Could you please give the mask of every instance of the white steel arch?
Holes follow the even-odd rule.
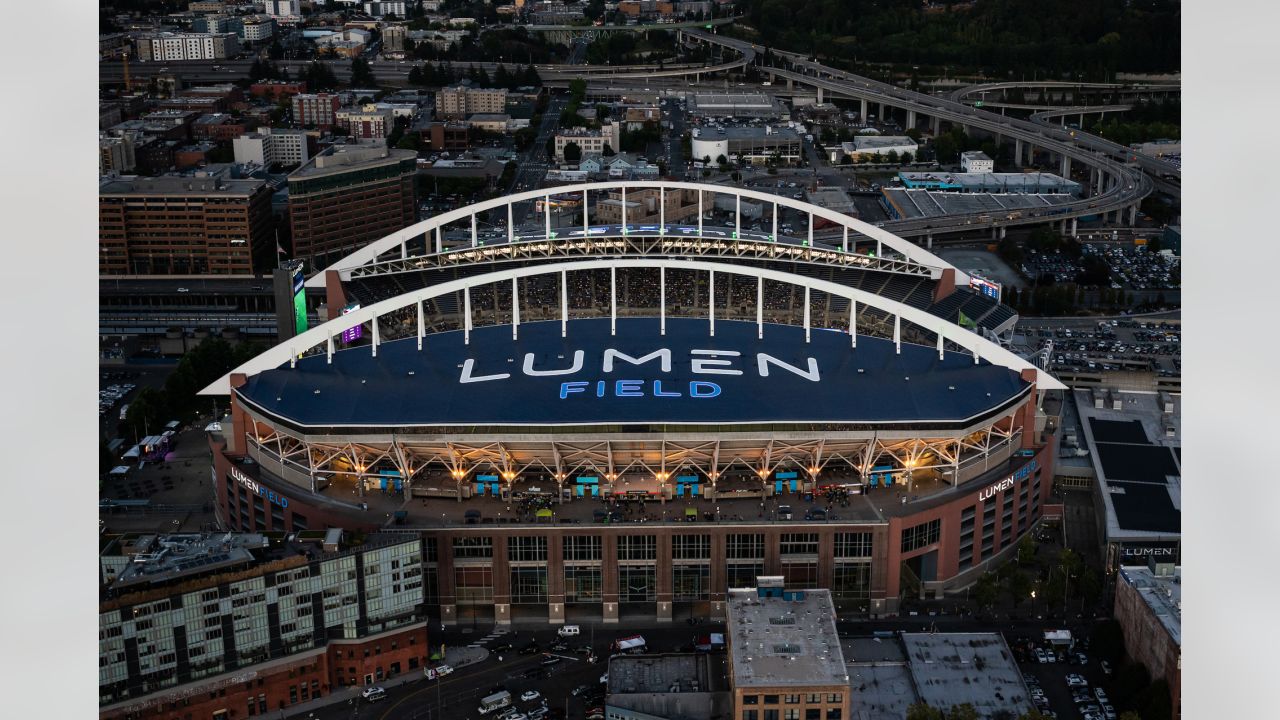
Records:
[[[343,258],[307,280],[307,288],[325,288],[325,274],[329,271],[338,271],[346,281],[349,270],[376,262],[385,253],[401,248],[401,257],[407,257],[406,245],[419,236],[426,236],[428,247],[446,225],[498,208],[508,207],[515,203],[538,200],[566,194],[584,195],[589,192],[627,189],[684,190],[735,196],[807,212],[814,218],[822,218],[869,238],[902,254],[909,260],[936,270],[955,269],[957,285],[968,285],[968,275],[929,251],[883,229],[841,213],[794,199],[759,191],[729,186],[673,181],[609,181],[577,184],[538,189],[492,199],[455,209],[401,229],[375,241]],[[508,225],[508,234],[515,230]]]
[[[516,281],[520,278],[598,269],[637,268],[657,268],[661,270],[688,270],[744,276],[796,285],[805,288],[806,295],[814,290],[849,299],[851,317],[855,318],[858,305],[869,306],[894,316],[894,342],[900,343],[901,322],[905,321],[939,336],[938,353],[943,353],[943,340],[950,341],[971,353],[976,364],[979,358],[1015,371],[1036,370],[1036,386],[1042,390],[1064,390],[1066,386],[1046,372],[999,345],[946,320],[906,304],[865,291],[832,282],[774,270],[698,260],[679,260],[648,258],[613,258],[509,268],[481,275],[453,280],[409,292],[342,315],[271,348],[201,390],[201,395],[230,395],[232,374],[254,375],[296,361],[305,351],[324,345],[330,361],[335,350],[334,339],[350,328],[408,307],[417,306],[419,350],[425,333],[421,304],[427,300],[463,291],[466,302],[466,315],[463,319],[463,339],[467,343],[472,325],[469,300],[471,288],[496,283]],[[380,342],[376,322],[373,322],[371,351],[375,356]],[[567,299],[562,291],[562,333],[567,332]],[[709,309],[709,331],[714,335],[713,304]],[[513,321],[513,334],[518,331],[518,315]],[[851,346],[857,348],[855,331],[851,336]],[[763,322],[757,314],[757,326],[763,330]],[[808,315],[806,311],[806,342],[808,337]]]

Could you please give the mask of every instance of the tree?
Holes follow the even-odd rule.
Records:
[[[309,90],[333,90],[338,84],[336,76],[328,64],[314,60],[307,68],[303,78],[307,84]]]
[[[981,607],[989,607],[994,604],[999,595],[999,589],[998,580],[994,574],[990,572],[985,572],[978,580],[975,584],[973,591],[973,597],[975,602]]]
[[[911,163],[914,159],[912,153],[908,151],[909,152],[903,152],[900,158],[901,164],[906,165]]]
[[[727,165],[727,159],[724,154],[719,154],[716,159],[716,164],[722,167]]]
[[[1017,548],[1017,562],[1021,565],[1029,564],[1034,561],[1036,553],[1036,546],[1035,541],[1032,536],[1029,534],[1023,536],[1019,542]]]
[[[908,707],[906,716],[906,720],[944,720],[943,712],[924,703],[919,703],[915,703]]]
[[[553,160],[555,156],[555,139],[553,135],[547,139],[545,146],[546,154],[549,160]]]
[[[271,60],[279,60],[284,58],[285,52],[283,47],[278,39],[273,39],[268,49],[268,55]]]
[[[368,61],[360,56],[352,59],[351,68],[351,86],[355,87],[372,86],[376,85],[376,80]]]
[[[581,103],[585,97],[586,91],[586,81],[581,78],[575,78],[569,82],[569,91],[575,103]]]
[[[953,706],[947,714],[947,720],[979,720],[980,716],[975,707],[969,703],[963,703],[959,705]]]
[[[569,142],[564,147],[563,153],[566,163],[573,165],[577,165],[581,161],[582,152],[581,148],[576,142]]]
[[[602,149],[602,156],[607,157],[615,156],[616,154],[611,145],[605,144]]]
[[[1015,606],[1019,605],[1030,597],[1032,590],[1032,583],[1030,577],[1024,572],[1020,570],[1014,570],[1008,577],[1008,588],[1011,594]]]

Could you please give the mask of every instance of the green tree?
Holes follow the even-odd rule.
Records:
[[[602,156],[607,157],[615,156],[616,154],[611,145],[605,144],[602,149]]]
[[[1036,553],[1036,543],[1033,537],[1029,534],[1022,537],[1017,546],[1017,562],[1021,565],[1027,565],[1034,561]]]
[[[899,161],[899,156],[896,150],[890,150],[885,157],[885,161],[891,164],[897,164]]]
[[[371,67],[368,61],[361,57],[352,58],[351,67],[351,87],[367,87],[376,85],[376,80]]]
[[[314,60],[307,68],[303,77],[310,91],[331,90],[338,86],[337,77],[327,63]]]
[[[906,716],[906,720],[945,720],[943,713],[939,710],[928,705],[922,702],[917,702],[908,707]]]
[[[902,153],[900,160],[901,164],[906,165],[912,163],[914,159],[914,157],[910,151]]]
[[[581,103],[585,97],[586,91],[586,81],[582,78],[574,78],[570,82],[568,87],[574,103]]]
[[[1024,572],[1020,570],[1015,570],[1007,577],[1008,587],[1011,594],[1015,606],[1019,605],[1030,598],[1030,594],[1033,586],[1030,577]]]
[[[973,597],[975,602],[981,607],[990,607],[995,603],[999,596],[999,583],[997,578],[992,572],[986,572],[976,581],[973,591]]]
[[[582,154],[581,146],[574,142],[569,142],[564,146],[563,153],[565,162],[572,165],[576,165],[580,162]]]
[[[969,703],[964,703],[951,707],[946,716],[947,720],[979,720],[980,716],[975,707]]]

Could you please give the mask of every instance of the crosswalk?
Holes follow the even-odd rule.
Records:
[[[483,647],[484,643],[500,638],[508,633],[509,629],[495,629],[479,640],[468,645],[469,648],[479,648]]]

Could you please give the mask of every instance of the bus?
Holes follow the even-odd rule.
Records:
[[[510,706],[512,701],[510,692],[504,690],[482,698],[478,711],[482,716],[499,709]]]

